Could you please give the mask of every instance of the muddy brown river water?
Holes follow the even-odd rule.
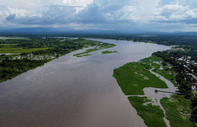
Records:
[[[132,107],[127,98],[121,90],[116,81],[112,76],[113,74],[113,70],[129,62],[136,61],[150,56],[154,52],[170,49],[170,47],[161,45],[146,43],[135,43],[131,41],[122,41],[99,39],[93,39],[104,42],[116,44],[117,46],[107,50],[118,51],[118,53],[108,54],[104,55],[99,51],[92,52],[92,56],[80,57],[76,57],[72,55],[84,51],[80,50],[71,53],[45,64],[45,65],[29,71],[16,77],[11,80],[4,82],[0,84],[0,127],[145,127],[143,120],[138,116],[136,110]]]

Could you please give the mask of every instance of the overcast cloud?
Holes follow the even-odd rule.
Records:
[[[138,29],[140,30],[171,31],[197,31],[197,0],[28,0],[30,1],[24,0],[0,0],[0,26],[5,28],[8,27],[54,27],[58,28],[67,27],[81,30],[86,29],[121,30],[130,31]]]

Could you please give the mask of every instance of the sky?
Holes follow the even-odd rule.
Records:
[[[45,28],[53,28],[67,30],[103,30],[126,31],[149,31],[172,32],[178,31],[187,32],[197,32],[197,0],[0,0],[0,29],[23,28],[34,28],[38,27]]]

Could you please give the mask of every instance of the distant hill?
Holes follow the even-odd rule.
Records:
[[[180,31],[172,32],[165,32],[151,31],[137,30],[125,31],[109,30],[92,29],[82,30],[77,30],[70,28],[60,28],[44,27],[36,27],[32,28],[24,28],[8,29],[2,29],[1,28],[0,33],[73,33],[82,34],[80,33],[87,34],[137,34],[154,35],[170,34],[181,35],[197,35],[197,32],[178,32]]]

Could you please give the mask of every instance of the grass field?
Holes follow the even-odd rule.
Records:
[[[175,83],[175,76],[169,73],[171,73],[171,72],[167,70],[163,69],[165,70],[154,69],[153,71],[159,74],[170,81],[172,82],[170,83],[173,83],[175,87],[179,86]]]
[[[140,61],[142,62],[136,62],[128,63],[121,67],[116,69],[114,69],[113,77],[115,77],[118,83],[125,95],[144,95],[144,93],[143,89],[146,87],[166,88],[168,88],[166,84],[148,70],[152,68],[149,63],[148,61],[153,61],[153,59],[156,59],[154,56],[152,60],[151,60],[151,56],[150,58],[147,58]]]
[[[43,50],[49,49],[47,48],[31,48],[27,49],[19,48],[0,48],[0,53],[30,53],[34,51]]]
[[[143,103],[149,102],[151,101],[146,98],[148,97],[141,97],[133,96],[135,97],[130,97],[128,98],[133,107],[137,110],[138,115],[143,119],[145,124],[149,127],[167,127],[165,123],[163,117],[164,119],[164,114],[162,109],[158,106],[153,106],[152,104],[148,104],[146,105]]]
[[[169,98],[163,98],[161,101],[161,103],[164,108],[166,112],[167,118],[170,122],[171,127],[197,127],[197,125],[195,123],[191,122],[189,118],[190,118],[191,111],[190,106],[191,101],[187,99],[186,100],[183,96],[177,95],[173,95]]]
[[[175,85],[173,86],[177,86],[177,83],[176,85],[175,80],[174,75],[170,74],[174,72],[167,68],[171,67],[169,65],[169,63],[167,66],[160,70],[161,64],[163,61],[161,58],[155,56],[151,56],[151,57],[146,58],[140,61],[146,64],[148,64],[151,66],[148,68],[154,68],[153,71],[159,74],[170,81]]]

